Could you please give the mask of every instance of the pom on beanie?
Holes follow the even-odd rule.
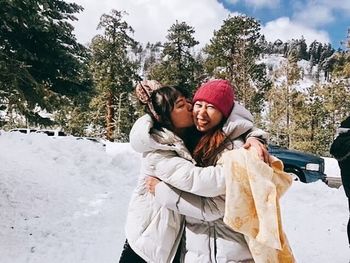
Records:
[[[161,88],[162,86],[158,81],[154,80],[143,80],[136,85],[135,90],[136,95],[138,99],[142,104],[147,105],[148,108],[153,117],[158,121],[160,121],[160,117],[156,112],[152,103],[151,98],[153,92]]]
[[[155,80],[143,80],[136,85],[135,90],[136,95],[139,101],[143,104],[148,104],[150,101],[151,96],[154,91],[157,90],[163,86],[157,81]]]
[[[221,79],[214,79],[216,80],[211,80],[201,85],[196,92],[193,98],[193,104],[197,101],[205,101],[213,105],[227,118],[230,114],[233,108],[234,104],[234,94],[233,87],[229,81]]]

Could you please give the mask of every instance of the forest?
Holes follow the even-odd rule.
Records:
[[[350,114],[350,38],[345,39],[344,49],[335,50],[329,43],[312,42],[308,45],[303,37],[284,42],[278,39],[269,43],[260,32],[261,25],[255,18],[242,15],[225,17],[220,28],[213,32],[209,42],[199,47],[199,42],[194,38],[195,28],[185,22],[175,21],[168,30],[165,43],[138,43],[133,37],[134,28],[125,21],[126,13],[122,10],[113,10],[101,16],[98,26],[102,33],[93,37],[88,45],[80,44],[74,35],[72,21],[76,20],[75,15],[84,10],[81,6],[59,0],[2,0],[0,7],[0,114],[0,129],[7,130],[17,127],[30,127],[60,129],[74,136],[84,136],[101,137],[111,141],[127,142],[129,132],[134,121],[143,114],[142,108],[137,102],[134,95],[134,87],[141,79],[155,79],[166,85],[179,85],[192,92],[203,82],[212,78],[225,78],[233,84],[237,101],[250,110],[255,118],[256,125],[269,133],[271,142],[294,149],[329,156],[329,147],[335,136],[340,122]]]

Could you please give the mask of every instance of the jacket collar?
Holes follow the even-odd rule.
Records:
[[[149,152],[159,150],[165,150],[176,151],[178,155],[187,159],[193,161],[191,155],[185,146],[183,140],[171,131],[165,128],[161,131],[153,129],[153,121],[151,117],[147,114],[137,120],[134,124],[131,130],[129,137],[130,144],[135,151],[141,153]]]
[[[248,131],[253,128],[253,117],[251,113],[241,105],[236,102],[232,111],[226,122],[223,127],[223,131],[224,131],[226,135],[230,136],[231,140],[237,138]]]

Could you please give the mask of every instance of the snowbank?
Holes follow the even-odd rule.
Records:
[[[128,203],[132,191],[135,186],[140,166],[140,155],[132,151],[129,144],[107,143],[106,149],[94,142],[67,138],[54,139],[42,134],[25,135],[14,133],[3,133],[0,137],[0,208],[0,247],[1,263],[53,263],[72,262],[76,263],[117,262],[124,242],[124,226]],[[281,200],[284,227],[298,262],[313,263],[348,262],[349,258],[346,234],[346,222],[348,217],[347,202],[342,189],[329,188],[321,182],[306,184],[296,182]],[[327,173],[337,174],[335,166],[330,166],[327,160],[326,165]]]

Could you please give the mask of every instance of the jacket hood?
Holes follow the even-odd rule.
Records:
[[[241,105],[236,102],[232,111],[226,122],[223,127],[223,131],[233,139],[234,139],[249,131],[249,130],[253,128],[253,117],[251,113]]]
[[[155,150],[173,150],[174,144],[183,144],[182,139],[177,136],[172,132],[166,129],[162,131],[152,130],[153,126],[153,121],[150,115],[146,114],[138,119],[134,124],[130,132],[129,137],[129,141],[132,148],[137,152],[143,153]]]

